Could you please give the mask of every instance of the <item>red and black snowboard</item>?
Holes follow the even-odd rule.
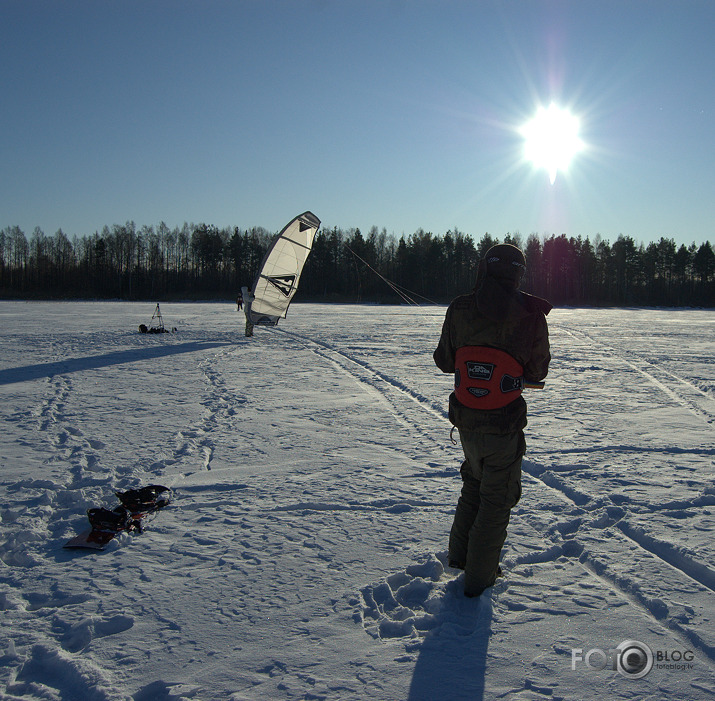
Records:
[[[168,505],[171,500],[171,493],[168,487],[157,485],[149,486],[116,493],[121,505],[111,510],[101,507],[88,509],[87,513],[90,524],[90,528],[68,541],[63,547],[70,549],[87,549],[102,550],[114,538],[121,532],[139,533],[143,531],[143,520],[149,515]]]

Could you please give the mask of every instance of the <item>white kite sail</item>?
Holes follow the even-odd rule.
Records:
[[[314,238],[320,225],[320,220],[310,212],[306,212],[292,219],[273,240],[264,258],[248,299],[244,296],[247,322],[256,325],[277,325],[279,318],[286,318],[287,310],[297,290],[301,272],[311,250]]]

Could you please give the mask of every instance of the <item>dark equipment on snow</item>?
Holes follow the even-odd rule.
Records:
[[[171,491],[166,487],[159,485],[151,485],[144,487],[115,493],[122,505],[110,510],[103,507],[90,508],[87,512],[90,529],[68,541],[63,547],[70,549],[88,549],[101,550],[115,537],[120,533],[125,532],[138,534],[143,532],[145,517],[167,506],[171,500]]]
[[[144,334],[148,333],[153,334],[169,333],[169,330],[165,328],[163,318],[160,309],[159,303],[157,303],[155,310],[152,316],[151,322],[152,326],[148,327],[144,324],[139,324],[139,331]],[[176,332],[176,328],[172,328],[172,332]]]

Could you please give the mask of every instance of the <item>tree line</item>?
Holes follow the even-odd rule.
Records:
[[[344,229],[324,227],[318,233],[301,279],[297,300],[327,301],[444,303],[474,286],[477,266],[487,249],[497,243],[511,243],[524,249],[528,264],[523,289],[560,305],[635,306],[715,306],[715,253],[709,242],[678,246],[673,239],[661,237],[657,242],[639,243],[629,236],[621,235],[612,243],[599,237],[591,238],[508,234],[501,239],[485,234],[479,240],[454,228],[443,235],[420,230],[399,238],[373,226],[365,235],[358,228]],[[220,228],[202,223],[170,228],[164,223],[139,228],[131,221],[107,227],[91,236],[69,238],[61,229],[49,237],[38,227],[28,237],[17,225],[0,230],[0,296],[4,298],[183,299],[234,299],[242,284],[250,287],[273,235],[264,228]]]

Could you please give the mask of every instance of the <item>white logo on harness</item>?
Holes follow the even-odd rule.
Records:
[[[485,388],[481,388],[469,387],[467,389],[469,393],[476,397],[483,397],[489,394],[489,390]]]
[[[471,361],[467,361],[466,364],[469,379],[474,379],[486,381],[490,380],[496,365],[491,363],[487,363]],[[484,396],[473,392],[471,392],[477,396]]]

